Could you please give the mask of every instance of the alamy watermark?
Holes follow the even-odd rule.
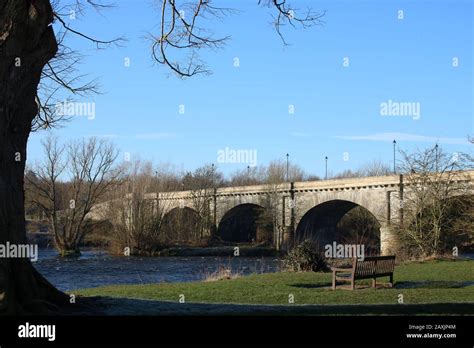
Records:
[[[57,115],[61,116],[72,117],[77,116],[86,117],[90,120],[95,119],[96,113],[96,107],[95,103],[91,102],[71,102],[66,101],[55,104],[55,110]]]
[[[251,167],[255,167],[257,164],[257,150],[253,149],[231,149],[227,146],[225,149],[221,149],[217,151],[217,162],[220,163],[243,164],[247,164]]]
[[[380,104],[380,116],[391,116],[410,117],[414,120],[420,119],[421,115],[421,106],[420,102],[402,102],[392,101],[390,98],[389,100]]]
[[[56,325],[41,325],[31,324],[27,321],[26,323],[18,327],[18,338],[46,338],[49,342],[55,341],[56,335]]]
[[[8,241],[4,244],[0,244],[0,258],[27,258],[34,262],[38,260],[38,244],[13,244]]]
[[[331,244],[325,244],[325,258],[356,258],[360,261],[363,261],[365,258],[365,246],[361,244],[339,244],[335,242]]]

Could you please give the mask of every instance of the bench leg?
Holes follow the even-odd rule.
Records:
[[[332,286],[332,290],[335,290],[336,288],[336,273],[337,272],[333,271]]]
[[[375,290],[376,286],[376,278],[373,278],[372,282],[372,286]]]
[[[391,287],[393,287],[393,272],[390,276],[390,280],[389,285]]]
[[[354,290],[355,288],[355,282],[354,277],[352,277],[351,282],[351,290]]]

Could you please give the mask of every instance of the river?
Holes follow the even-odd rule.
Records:
[[[168,282],[182,282],[197,281],[205,279],[207,275],[217,271],[222,266],[229,267],[234,271],[246,275],[253,273],[265,273],[278,271],[281,263],[277,257],[132,257],[115,257],[102,250],[94,249],[83,249],[80,258],[60,258],[54,249],[39,249],[39,258],[34,264],[38,271],[60,290],[69,291],[81,288],[87,288],[113,284],[138,284]]]

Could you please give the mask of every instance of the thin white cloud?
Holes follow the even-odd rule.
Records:
[[[308,133],[300,132],[291,132],[290,135],[294,137],[309,137],[310,135]]]
[[[137,134],[134,136],[136,139],[147,140],[154,140],[167,139],[174,138],[178,135],[174,133],[170,133],[158,132],[156,133],[143,133]]]
[[[391,142],[394,140],[398,141],[419,142],[424,142],[444,144],[460,144],[465,145],[470,144],[466,138],[436,137],[405,133],[376,133],[376,134],[357,136],[334,136],[333,138],[348,140],[359,141],[376,141]]]

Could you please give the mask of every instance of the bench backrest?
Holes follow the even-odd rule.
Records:
[[[367,257],[362,261],[355,259],[355,276],[360,278],[361,277],[368,277],[386,275],[393,273],[395,265],[395,256],[376,256],[372,257]]]

